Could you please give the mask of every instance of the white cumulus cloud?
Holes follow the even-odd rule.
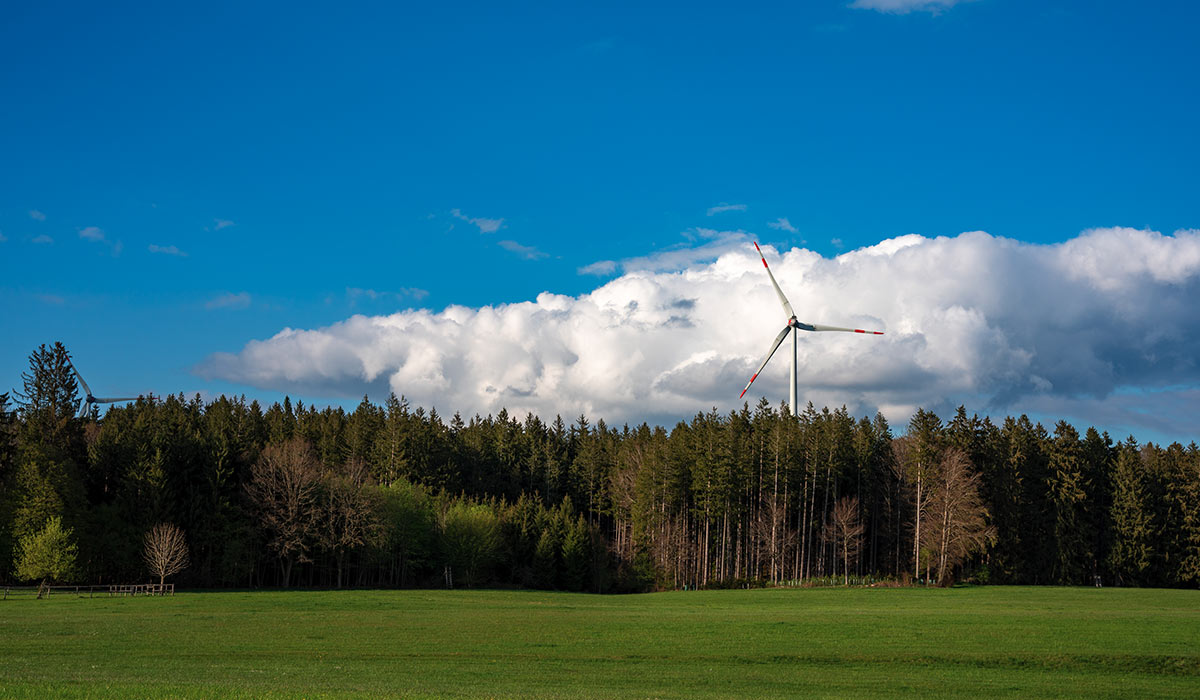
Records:
[[[944,412],[961,402],[978,411],[1070,410],[1078,421],[1108,421],[1100,427],[1171,426],[1182,433],[1200,428],[1200,360],[1195,351],[1200,331],[1200,231],[1180,231],[1168,236],[1150,230],[1094,229],[1058,245],[1036,245],[976,232],[932,239],[911,234],[829,258],[801,247],[779,252],[764,245],[767,260],[802,321],[883,330],[886,336],[804,332],[799,343],[801,400],[865,412],[881,409],[890,419],[905,421],[918,405]],[[330,397],[384,396],[389,390],[445,412],[533,411],[544,416],[586,414],[611,421],[672,421],[715,406],[726,410],[740,405],[737,396],[786,320],[746,234],[734,231],[719,242],[726,247],[704,262],[686,252],[640,265],[622,263],[623,274],[579,297],[544,292],[532,301],[477,308],[450,306],[443,310],[408,310],[384,316],[356,316],[323,328],[282,330],[271,338],[250,341],[239,352],[212,354],[197,370],[201,375],[278,391]],[[765,394],[774,404],[787,396],[788,359],[783,353],[774,358],[747,396],[752,403]],[[1146,413],[1144,393],[1157,391],[1163,405],[1188,407],[1168,416]]]

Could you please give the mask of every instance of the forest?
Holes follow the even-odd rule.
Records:
[[[285,400],[267,407],[244,398],[154,397],[79,416],[82,398],[65,347],[57,343],[32,351],[21,389],[0,396],[0,583],[31,580],[26,562],[51,540],[70,553],[69,565],[52,577],[64,583],[108,584],[147,581],[147,534],[166,523],[181,531],[188,557],[172,580],[189,587],[520,587],[599,592],[780,585],[873,583],[947,585],[953,582],[1188,587],[1200,585],[1200,451],[1196,446],[1141,444],[1059,421],[1050,430],[1023,415],[997,423],[960,409],[946,419],[919,409],[903,434],[895,434],[883,416],[854,418],[843,409],[804,407],[797,416],[764,400],[732,412],[702,411],[673,427],[608,425],[603,419],[497,415],[448,418],[391,394],[380,406],[364,398],[352,412]]]

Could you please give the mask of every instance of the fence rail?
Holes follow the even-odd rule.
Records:
[[[175,584],[150,584],[124,584],[77,586],[5,586],[0,600],[24,597],[48,597],[52,595],[74,595],[78,597],[97,597],[136,596],[140,595],[159,596],[175,595]]]

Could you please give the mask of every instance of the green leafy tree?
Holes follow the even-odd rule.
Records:
[[[75,568],[78,551],[73,539],[73,529],[64,528],[60,517],[55,516],[49,519],[43,528],[38,531],[22,537],[19,543],[17,562],[15,573],[18,579],[29,581],[40,580],[44,583],[68,581],[75,573]]]
[[[498,518],[488,505],[457,500],[448,507],[442,516],[441,531],[441,547],[451,580],[455,574],[470,587],[486,580],[489,569],[499,558],[502,541]]]
[[[432,500],[426,488],[398,476],[386,486],[376,488],[377,506],[382,533],[378,551],[381,563],[385,568],[386,580],[393,585],[410,585],[417,576],[428,570],[433,561],[434,539],[437,523]]]

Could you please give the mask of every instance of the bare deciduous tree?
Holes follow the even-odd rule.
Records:
[[[150,572],[160,577],[160,586],[164,583],[166,577],[183,571],[189,565],[189,553],[183,531],[175,525],[168,523],[160,523],[147,532],[144,538],[143,557]]]
[[[777,495],[764,493],[755,519],[751,524],[754,541],[763,551],[768,569],[769,577],[772,583],[778,583],[784,577],[785,561],[785,553],[794,546],[796,539],[795,532],[787,527],[787,506],[785,501]]]
[[[346,554],[365,544],[378,534],[379,528],[368,492],[365,487],[368,479],[367,466],[361,459],[352,457],[340,471],[327,473],[325,480],[324,516],[319,532],[322,546],[334,554],[337,570],[337,587],[341,589]]]
[[[262,525],[269,534],[268,545],[280,559],[284,587],[290,585],[290,574],[294,563],[308,561],[308,551],[315,534],[318,512],[317,501],[320,478],[317,458],[308,441],[300,437],[294,437],[282,443],[270,445],[264,449],[260,458],[252,468],[247,490],[256,507]]]
[[[971,553],[981,549],[995,537],[995,528],[987,524],[987,511],[979,492],[980,477],[963,451],[952,447],[944,455],[934,476],[929,504],[930,514],[927,531],[926,544],[936,563],[938,584],[943,585],[949,584],[954,569]]]
[[[861,550],[862,538],[865,528],[861,521],[859,513],[859,501],[856,497],[844,497],[838,501],[834,507],[832,516],[825,529],[825,539],[833,544],[838,557],[842,561],[845,585],[849,584],[849,570],[852,562],[857,563],[857,558]],[[836,575],[836,565],[833,573]]]

